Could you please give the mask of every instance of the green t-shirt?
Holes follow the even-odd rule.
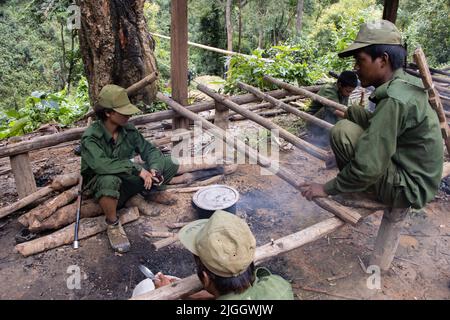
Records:
[[[294,298],[292,288],[289,282],[277,275],[272,275],[268,269],[264,268],[258,268],[255,272],[255,280],[252,286],[242,293],[238,294],[232,293],[221,296],[216,300],[293,300]]]

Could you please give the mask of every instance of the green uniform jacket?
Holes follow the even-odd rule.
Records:
[[[252,286],[242,293],[238,294],[231,293],[218,297],[217,300],[294,300],[292,288],[289,282],[277,275],[272,275],[270,271],[265,268],[258,268],[255,272],[255,280]]]
[[[349,97],[344,97],[340,95],[338,90],[337,83],[333,84],[326,84],[321,88],[317,94],[323,97],[346,106],[348,105]],[[313,100],[308,110],[308,113],[315,114],[320,111],[322,107],[326,107],[321,118],[326,121],[332,123],[336,123],[338,119],[334,113],[335,109],[330,107],[323,106],[320,102]]]
[[[138,153],[149,168],[161,171],[164,167],[164,157],[160,150],[147,141],[137,129],[131,124],[127,124],[119,129],[119,133],[116,144],[111,135],[104,126],[102,121],[96,121],[85,131],[81,139],[81,172],[87,184],[87,182],[96,175],[112,175],[124,173],[138,176],[142,168],[142,166],[130,160]]]
[[[425,204],[433,199],[439,187],[443,166],[443,141],[440,130],[438,118],[435,112],[428,103],[428,96],[421,85],[420,80],[407,74],[400,68],[394,74],[393,79],[383,84],[374,91],[370,98],[377,105],[373,114],[360,107],[352,106],[347,111],[347,118],[361,126],[364,130],[356,145],[354,158],[340,172],[336,178],[326,183],[325,188],[326,193],[331,195],[346,192],[357,192],[366,190],[378,180],[386,171],[391,160],[395,165],[396,170],[393,184],[404,187],[406,197],[413,208],[422,208]]]

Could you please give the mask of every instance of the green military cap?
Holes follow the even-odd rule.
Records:
[[[402,45],[402,38],[400,33],[396,26],[392,22],[385,20],[378,20],[376,21],[370,22],[362,24],[359,31],[355,41],[349,47],[338,54],[340,58],[347,57],[353,55],[356,50],[375,44],[398,45]]]
[[[218,276],[225,277],[230,277],[237,276],[246,271],[254,259],[256,245],[256,241],[250,229],[245,221],[237,216],[222,210],[218,210],[208,219],[203,219],[195,221],[183,227],[179,233],[179,238],[181,242],[189,251],[198,256],[207,269]]]
[[[141,111],[130,102],[126,90],[119,86],[110,84],[103,87],[100,92],[98,98],[98,104],[102,107],[106,109],[112,109],[117,112],[123,115],[132,115]]]

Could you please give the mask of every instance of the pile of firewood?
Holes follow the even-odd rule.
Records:
[[[58,247],[63,245],[72,243],[74,238],[74,224],[76,220],[77,205],[76,200],[78,192],[79,173],[56,176],[51,184],[16,202],[0,209],[0,219],[19,210],[32,205],[54,193],[58,193],[54,197],[41,203],[19,217],[17,221],[31,232],[37,234],[54,230],[54,232],[29,241],[17,244],[15,249],[24,256],[28,256]],[[180,166],[179,175],[174,178],[166,193],[183,193],[194,192],[209,184],[218,183],[223,177],[236,171],[238,165],[198,164]],[[79,240],[84,239],[106,230],[106,225],[100,205],[93,199],[83,199],[80,212]],[[123,224],[137,220],[140,215],[156,216],[159,212],[152,203],[146,201],[142,195],[138,194],[133,197],[125,204],[125,208],[119,211],[119,216]],[[215,176],[203,181],[195,181],[193,171],[215,168],[223,166],[222,174]]]

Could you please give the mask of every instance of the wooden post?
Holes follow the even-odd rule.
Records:
[[[385,271],[389,270],[397,249],[405,217],[409,211],[409,208],[404,208],[394,209],[390,208],[385,210],[382,219],[377,235],[377,237],[372,255],[370,261],[370,265],[374,265],[379,266],[381,270]]]
[[[37,191],[36,183],[34,177],[31,166],[28,153],[23,153],[16,155],[10,157],[10,162],[12,171],[15,179],[17,192],[19,196],[19,200]]]
[[[172,0],[171,3],[171,76],[172,98],[180,104],[184,106],[188,105],[188,89],[187,85],[188,69],[188,45],[187,41],[188,39],[187,4],[187,0]],[[174,117],[172,121],[173,129],[177,129],[181,128],[185,129],[189,129],[189,120],[181,117]]]
[[[384,4],[383,17],[384,20],[387,20],[395,24],[397,16],[398,7],[399,5],[399,0],[384,0]]]

